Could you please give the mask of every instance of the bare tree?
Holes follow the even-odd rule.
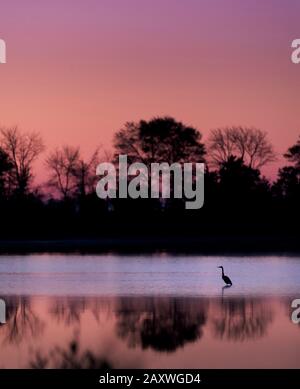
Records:
[[[99,149],[97,148],[88,160],[85,160],[80,157],[76,167],[74,171],[74,175],[76,180],[77,186],[77,190],[79,194],[82,198],[93,191],[95,187],[95,184],[97,180],[96,172],[96,168],[99,162]]]
[[[81,156],[79,147],[64,146],[61,149],[57,149],[50,153],[46,160],[46,165],[50,173],[50,178],[48,182],[49,186],[57,190],[60,195],[65,199],[71,198],[77,195],[84,196],[94,190],[94,185],[97,178],[96,173],[96,166],[98,162],[98,147],[94,152],[90,158],[86,161]]]
[[[12,166],[10,174],[10,181],[11,189],[16,191],[18,194],[23,195],[27,192],[33,176],[32,167],[33,169],[33,163],[44,149],[44,145],[41,137],[37,132],[25,133],[21,133],[17,127],[13,127],[9,128],[0,128],[1,137],[0,141],[1,143],[1,147],[8,156]]]
[[[276,156],[272,145],[267,138],[267,133],[259,129],[243,127],[239,126],[240,127],[234,127],[218,128],[211,131],[208,143],[208,153],[213,164],[218,165],[228,161],[233,156],[239,158],[248,166],[252,168],[258,169],[267,164],[276,160]]]
[[[79,147],[64,146],[60,149],[57,149],[50,153],[46,160],[46,165],[50,172],[50,177],[48,183],[49,186],[57,190],[58,192],[65,200],[73,196],[76,186],[75,178],[74,174],[78,166],[79,160]]]

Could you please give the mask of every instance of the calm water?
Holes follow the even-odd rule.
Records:
[[[119,368],[134,367],[221,368],[226,367],[257,368],[300,368],[300,326],[291,321],[291,301],[295,298],[300,298],[300,257],[232,257],[172,256],[165,254],[146,256],[114,256],[49,255],[45,255],[0,256],[0,297],[5,300],[7,308],[7,324],[0,326],[0,367],[97,367],[109,366]],[[224,288],[217,265],[223,265],[234,284],[231,288]]]

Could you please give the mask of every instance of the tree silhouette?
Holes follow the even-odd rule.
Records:
[[[293,206],[299,202],[300,188],[300,137],[296,144],[289,148],[287,152],[284,156],[291,165],[279,169],[278,179],[272,188],[277,196],[282,197],[289,200]]]
[[[254,195],[259,191],[268,190],[268,184],[266,180],[262,179],[260,175],[260,171],[249,166],[245,165],[242,159],[231,156],[228,160],[221,165],[219,172],[219,179],[221,194],[225,196],[227,202],[231,198],[234,202],[238,200],[240,202],[245,202],[249,197]]]
[[[300,136],[296,144],[289,148],[286,154],[284,155],[286,159],[290,162],[294,164],[294,167],[300,169]]]
[[[174,162],[179,164],[190,162],[204,162],[205,149],[204,145],[201,141],[202,137],[201,133],[196,129],[175,120],[173,117],[156,117],[148,121],[142,120],[138,122],[127,122],[123,128],[115,134],[114,141],[114,147],[116,152],[114,157],[115,161],[121,153],[128,156],[128,163],[138,162],[142,162],[149,168],[152,163],[167,163],[171,166]],[[126,205],[121,201],[114,201],[114,207],[119,210],[133,206],[137,206],[141,209],[144,208],[143,213],[147,209],[151,210],[173,208],[179,209],[183,207],[183,201],[174,198],[174,188],[171,184],[170,193],[170,198],[162,201],[155,199],[150,199],[146,200],[140,199],[131,204],[130,200],[126,201]],[[151,180],[158,185],[160,194],[162,193],[164,186],[161,172],[156,175],[152,174]],[[169,179],[171,183],[175,174],[171,168]],[[151,185],[149,175],[148,189]],[[180,165],[176,165],[176,168],[180,168]]]
[[[12,169],[10,169],[10,184],[15,193],[20,196],[23,196],[27,194],[33,175],[33,163],[44,149],[44,145],[41,136],[37,133],[34,132],[30,133],[21,133],[17,127],[12,127],[10,128],[2,128],[0,132],[1,136],[0,142],[3,150],[7,154],[12,165]]]
[[[67,200],[73,196],[76,189],[75,174],[79,161],[79,147],[64,146],[60,149],[57,149],[50,153],[46,160],[46,166],[50,172],[50,177],[48,182],[48,186],[56,189],[63,199],[63,200]]]
[[[0,208],[2,221],[0,231],[3,240],[49,239],[82,238],[78,240],[78,246],[85,246],[84,239],[103,239],[109,248],[115,248],[110,238],[118,238],[121,246],[129,250],[136,250],[138,239],[150,242],[140,247],[151,246],[151,240],[156,239],[161,248],[187,247],[193,251],[201,248],[200,240],[204,242],[203,249],[244,249],[248,250],[267,249],[270,244],[267,236],[282,236],[271,244],[284,249],[299,248],[296,229],[290,216],[298,214],[300,189],[300,138],[285,154],[287,164],[279,170],[278,181],[273,185],[261,175],[260,168],[275,159],[275,154],[265,132],[255,128],[239,127],[227,127],[213,130],[205,147],[199,131],[170,117],[156,117],[147,121],[129,122],[114,135],[114,153],[104,159],[115,163],[117,154],[128,154],[128,162],[144,162],[149,169],[149,163],[180,163],[164,176],[161,170],[152,178],[162,195],[163,183],[171,182],[170,198],[148,198],[129,199],[118,198],[107,201],[97,197],[95,190],[96,182],[99,178],[96,174],[96,166],[100,161],[98,149],[87,158],[83,158],[79,148],[68,146],[58,148],[48,154],[46,165],[50,179],[41,189],[32,186],[33,165],[43,149],[41,137],[34,133],[21,133],[17,127],[0,129]],[[213,168],[206,164],[204,205],[200,210],[186,211],[184,199],[176,198],[172,181],[182,162],[203,162],[205,159],[214,163]],[[212,239],[219,239],[221,246],[211,244]],[[222,239],[230,234],[235,243]],[[143,213],[144,217],[134,217]]]
[[[97,179],[96,172],[96,168],[99,162],[99,151],[100,150],[96,149],[88,160],[84,160],[81,156],[74,171],[74,174],[76,181],[77,192],[81,199],[85,198],[87,194],[92,194],[95,189],[95,184]]]
[[[9,196],[9,177],[13,168],[13,165],[9,158],[9,156],[1,147],[0,150],[0,198],[5,198],[8,194]]]
[[[89,160],[85,161],[81,156],[79,147],[64,146],[60,149],[57,149],[49,154],[46,160],[46,166],[51,174],[48,182],[48,186],[56,190],[65,201],[76,196],[83,198],[88,194],[92,193],[97,178],[96,173],[96,167],[99,160],[98,149],[95,150]]]
[[[208,142],[208,153],[211,160],[217,166],[221,165],[229,160],[233,156],[242,160],[245,165],[255,169],[259,169],[268,163],[273,162],[276,158],[272,145],[267,138],[267,134],[260,129],[243,127],[239,126],[240,127],[228,127],[215,129],[211,131]]]
[[[124,128],[116,133],[114,139],[114,144],[117,154],[126,154],[130,162],[137,161],[143,162],[147,165],[154,162],[167,162],[170,164],[177,162],[181,163],[186,162],[202,162],[204,159],[205,149],[201,140],[202,136],[199,131],[192,127],[183,124],[170,117],[157,117],[148,121],[142,120],[138,123],[130,122],[126,123]]]

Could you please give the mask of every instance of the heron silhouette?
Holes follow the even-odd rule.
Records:
[[[219,266],[217,267],[222,269],[222,278],[226,285],[228,286],[232,286],[232,282],[228,276],[224,274],[224,270],[223,266]]]

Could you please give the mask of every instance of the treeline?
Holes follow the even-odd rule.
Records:
[[[49,152],[44,159],[45,169],[48,179],[42,186],[34,187],[34,162],[41,157],[45,149],[41,136],[36,133],[25,133],[16,128],[2,128],[0,134],[0,185],[1,239],[89,238],[154,236],[183,237],[268,236],[271,240],[275,237],[282,239],[286,236],[298,236],[300,176],[300,139],[285,152],[286,166],[280,168],[275,182],[270,182],[260,172],[264,166],[275,161],[277,157],[273,147],[265,132],[257,128],[235,127],[219,128],[211,131],[205,144],[202,139],[202,134],[195,128],[183,124],[170,117],[158,117],[149,121],[129,122],[114,135],[113,152],[107,153],[97,148],[88,159],[82,157],[79,147],[64,146]],[[149,165],[153,162],[206,162],[204,207],[199,210],[185,210],[184,200],[176,199],[128,199],[102,200],[97,197],[95,187],[97,181],[96,166],[100,161],[116,161],[118,154],[127,154],[129,163],[138,161]]]

